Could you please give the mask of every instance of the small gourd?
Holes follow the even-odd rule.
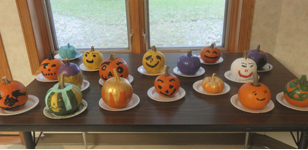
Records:
[[[66,46],[61,46],[59,49],[59,54],[61,58],[66,58],[70,59],[75,58],[78,52],[77,52],[76,48],[68,43]]]
[[[57,80],[58,73],[57,75],[58,70],[63,64],[62,60],[54,58],[53,53],[51,52],[49,52],[49,57],[43,61],[42,60],[41,67],[41,72],[43,76],[47,79],[52,80]]]
[[[165,97],[171,97],[175,95],[179,90],[180,86],[180,82],[178,78],[174,75],[169,73],[169,66],[166,66],[165,69],[165,73],[160,75],[155,79],[154,84],[155,89],[158,94]]]
[[[102,62],[99,71],[99,75],[101,79],[105,82],[107,80],[112,77],[114,77],[113,70],[113,69],[117,69],[116,70],[119,76],[127,79],[129,75],[129,68],[126,62],[126,61],[119,57],[115,57],[115,54],[113,53],[109,56],[111,57],[107,59]]]
[[[145,70],[150,74],[157,74],[163,71],[163,70],[165,66],[165,58],[163,54],[159,50],[158,52],[155,46],[152,46],[152,50],[146,52],[143,57],[142,60],[142,64]]]
[[[104,58],[103,59],[103,54],[99,51],[94,49],[94,46],[91,46],[91,49],[85,52],[82,59],[83,63],[86,67],[87,69],[92,70],[98,70]]]
[[[224,87],[224,83],[221,78],[217,77],[215,77],[215,73],[213,73],[211,77],[206,77],[203,79],[201,84],[203,89],[207,92],[210,93],[219,93],[223,91]]]
[[[83,84],[83,79],[81,71],[78,66],[79,65],[73,64],[75,63],[70,63],[68,59],[66,58],[63,60],[64,64],[59,68],[58,73],[59,74],[64,74],[64,83],[70,83],[75,85],[80,88],[81,88],[82,82]],[[61,76],[58,76],[58,81],[60,77]]]
[[[103,85],[101,91],[101,95],[103,100],[109,107],[114,108],[122,108],[124,107],[131,101],[133,93],[133,90],[131,85],[127,79],[120,77],[119,76],[115,67],[113,70],[114,77],[111,78],[106,81]]]
[[[295,106],[302,107],[307,107],[308,105],[308,83],[306,75],[302,75],[300,79],[294,79],[288,82],[285,87],[284,90],[284,97],[288,103],[289,103]]]
[[[257,66],[254,60],[248,58],[248,52],[246,51],[244,51],[243,55],[245,55],[241,58],[238,58],[232,62],[231,67],[231,72],[235,79],[239,81],[243,81],[252,80],[253,78],[253,73],[257,71]]]
[[[209,46],[207,46],[203,48],[202,49],[200,53],[200,56],[202,60],[206,63],[213,63],[217,62],[220,58],[221,54],[220,50],[216,47],[215,48],[216,43],[213,43]]]

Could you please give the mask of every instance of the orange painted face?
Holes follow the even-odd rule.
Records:
[[[50,80],[57,80],[58,75],[57,74],[58,70],[64,63],[59,59],[54,59],[53,54],[51,53],[49,53],[49,58],[44,60],[41,64],[41,72],[44,77]]]
[[[114,77],[113,70],[115,67],[119,76],[124,78],[128,78],[129,73],[129,69],[128,66],[125,61],[121,58],[113,56],[111,56],[111,57],[103,61],[101,64],[99,71],[100,78],[105,82],[107,80],[112,77]]]
[[[154,83],[154,86],[156,91],[159,95],[167,97],[171,97],[175,95],[179,90],[180,86],[180,82],[178,78],[172,74],[168,74],[170,73],[167,71],[169,68],[170,67],[166,67],[166,73],[161,75],[157,77]]]
[[[221,55],[220,50],[217,48],[213,46],[215,46],[214,42],[211,46],[204,47],[201,51],[200,55],[202,60],[207,63],[214,63],[218,61]]]

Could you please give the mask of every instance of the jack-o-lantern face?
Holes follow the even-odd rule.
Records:
[[[200,54],[202,60],[206,63],[214,63],[218,61],[221,55],[220,51],[219,49],[215,47],[215,43],[212,43],[211,46],[204,47],[201,51]]]
[[[162,52],[157,51],[155,46],[152,46],[152,50],[144,54],[142,61],[143,66],[146,71],[151,74],[156,74],[162,72],[164,68],[165,64],[165,58]]]
[[[101,51],[96,50],[95,51],[93,46],[92,45],[91,50],[85,52],[82,59],[83,62],[86,67],[91,70],[97,70],[100,66],[101,62],[103,61],[103,57],[102,53],[99,52]]]
[[[154,86],[156,91],[159,95],[167,97],[171,97],[175,95],[179,90],[180,86],[180,82],[178,78],[172,74],[169,74],[169,68],[168,65],[165,69],[165,74],[163,74],[157,77],[154,83]]]
[[[285,87],[284,92],[284,97],[287,101],[289,103],[295,106],[303,107],[307,107],[308,105],[308,83],[306,75],[302,75],[300,79],[295,79],[288,82]]]
[[[246,57],[247,58],[239,58],[234,61],[233,62],[231,65],[231,69],[232,75],[233,75],[235,79],[240,80],[250,80],[254,77],[251,76],[254,74],[252,73],[257,71],[257,66],[255,62],[251,59]]]
[[[58,70],[64,63],[59,59],[55,59],[51,51],[49,54],[49,58],[44,60],[41,64],[41,72],[44,77],[50,80],[57,80],[57,74]]]
[[[122,58],[116,57],[115,58],[115,54],[114,53],[109,56],[111,57],[107,59],[102,62],[100,67],[99,72],[100,77],[104,82],[110,78],[115,76],[113,74],[113,69],[115,68],[118,73],[119,76],[124,78],[128,78],[129,73],[129,69],[127,64],[126,63]]]

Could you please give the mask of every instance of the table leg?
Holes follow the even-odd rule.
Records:
[[[26,148],[29,149],[34,149],[35,147],[35,141],[34,143],[32,135],[30,131],[26,132],[22,132]]]
[[[308,133],[308,131],[303,131],[302,130],[301,135],[298,147],[300,149],[307,149],[308,137],[307,139]]]

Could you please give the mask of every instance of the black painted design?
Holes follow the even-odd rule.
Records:
[[[15,105],[16,102],[18,102],[18,99],[16,99],[20,96],[25,96],[26,94],[26,92],[20,92],[20,90],[16,90],[12,92],[12,97],[9,97],[9,95],[7,95],[5,100],[4,103],[6,105],[11,107]]]

